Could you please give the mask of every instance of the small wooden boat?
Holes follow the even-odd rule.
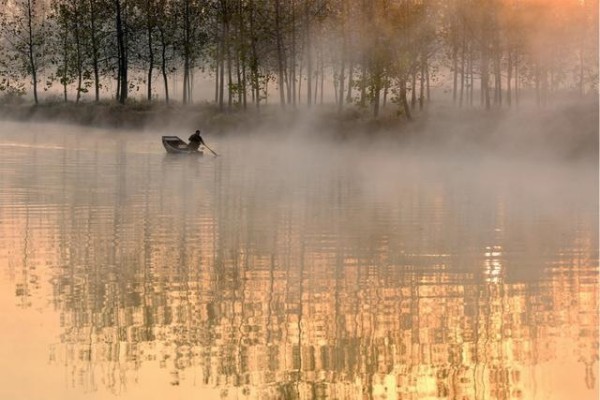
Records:
[[[190,149],[187,144],[183,140],[176,136],[162,136],[162,142],[168,154],[183,154],[202,155],[203,153],[202,151]]]

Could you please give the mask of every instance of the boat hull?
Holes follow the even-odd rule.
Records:
[[[183,140],[176,136],[162,136],[162,142],[164,147],[168,154],[181,154],[194,155],[198,156],[199,155],[203,155],[202,151],[190,149],[186,143]]]

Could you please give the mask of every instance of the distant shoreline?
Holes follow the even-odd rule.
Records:
[[[166,127],[173,124],[169,121],[183,122],[180,118],[185,115],[185,121],[203,118],[199,106],[195,109],[176,106],[171,107],[164,104],[135,103],[124,105],[114,102],[105,102],[93,103],[87,102],[75,103],[51,102],[37,105],[29,104],[8,104],[0,105],[0,118],[15,121],[57,122],[87,126],[126,129],[143,129],[148,126]]]
[[[518,109],[501,108],[487,111],[480,109],[461,109],[444,100],[433,102],[409,121],[397,112],[397,108],[389,107],[376,120],[355,106],[338,113],[335,105],[320,105],[309,110],[303,108],[282,110],[277,104],[263,106],[259,113],[251,109],[245,111],[221,112],[211,102],[191,105],[137,102],[121,105],[115,102],[45,103],[36,106],[31,104],[0,104],[0,120],[62,123],[81,126],[134,131],[149,130],[178,135],[200,129],[213,135],[238,135],[268,133],[278,135],[297,135],[305,140],[321,139],[328,140],[357,140],[366,145],[376,139],[389,139],[409,145],[423,145],[429,148],[449,148],[459,152],[464,149],[497,150],[512,154],[546,153],[555,157],[572,159],[585,158],[598,160],[599,123],[598,100],[589,98],[582,101],[573,101],[541,107],[522,106]]]
[[[397,107],[390,107],[382,112],[380,117],[374,119],[368,110],[362,110],[357,106],[349,107],[339,114],[335,105],[319,105],[310,110],[303,107],[281,109],[278,104],[263,105],[258,113],[252,106],[245,110],[219,111],[216,105],[208,102],[190,105],[140,102],[132,102],[124,105],[111,101],[102,101],[98,103],[86,102],[49,102],[36,105],[29,103],[12,103],[0,104],[0,120],[31,122],[51,122],[112,129],[141,130],[163,130],[167,133],[179,130],[205,129],[222,134],[235,134],[256,133],[262,130],[287,134],[300,130],[312,132],[312,134],[336,138],[346,138],[384,134],[400,134],[410,125],[415,125],[426,113],[415,112],[416,116],[410,121],[398,114]]]

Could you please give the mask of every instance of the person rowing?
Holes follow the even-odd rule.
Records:
[[[201,136],[201,131],[196,129],[195,133],[190,136],[188,140],[189,140],[188,148],[193,151],[199,151],[200,144],[204,146],[209,150],[216,156],[218,156],[218,154],[211,149],[204,141]]]
[[[201,131],[196,129],[195,133],[190,136],[188,140],[189,140],[188,149],[189,149],[193,151],[199,151],[200,144],[206,146],[201,136]]]

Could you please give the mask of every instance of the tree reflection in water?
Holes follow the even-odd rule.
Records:
[[[515,399],[529,397],[548,362],[574,357],[581,367],[581,385],[597,391],[598,330],[597,231],[592,212],[587,208],[550,221],[533,207],[519,211],[504,188],[491,189],[475,202],[469,201],[471,187],[441,182],[409,182],[385,201],[375,201],[340,167],[313,181],[307,178],[298,189],[277,175],[261,179],[257,170],[241,170],[231,163],[157,159],[157,155],[104,152],[98,146],[92,151],[67,150],[35,158],[6,183],[0,206],[2,222],[14,228],[0,240],[3,256],[13,268],[17,294],[25,304],[40,294],[48,274],[54,307],[60,311],[62,335],[50,354],[53,363],[66,365],[71,383],[92,391],[103,385],[118,393],[136,382],[139,368],[154,364],[170,375],[171,386],[193,378],[195,385],[221,388],[221,397],[280,398],[390,398]],[[55,162],[55,172],[44,169],[42,162]],[[31,178],[24,188],[22,178]]]

